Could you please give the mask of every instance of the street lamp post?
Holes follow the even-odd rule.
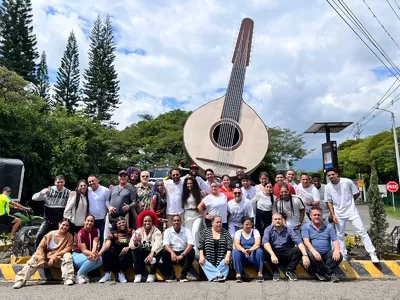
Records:
[[[400,157],[399,153],[397,135],[395,121],[395,117],[393,112],[385,109],[380,108],[376,108],[378,109],[387,112],[391,114],[392,123],[392,127],[394,140],[396,156],[396,163],[397,165],[398,179],[400,183]]]

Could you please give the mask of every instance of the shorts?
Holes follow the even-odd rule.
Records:
[[[0,224],[6,225],[10,225],[15,219],[15,217],[7,214],[5,214],[0,216]]]

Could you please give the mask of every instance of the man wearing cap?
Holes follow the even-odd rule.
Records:
[[[13,239],[15,235],[16,231],[17,231],[21,224],[21,219],[10,215],[10,207],[15,208],[20,210],[24,210],[28,211],[30,209],[28,208],[23,206],[18,203],[12,201],[10,197],[11,192],[11,188],[9,187],[4,187],[3,192],[0,196],[0,224],[9,226],[8,225],[12,224],[13,225],[11,231],[11,239]]]
[[[128,183],[128,174],[125,170],[121,170],[118,174],[118,178],[119,184],[113,187],[109,198],[106,202],[106,206],[108,210],[105,227],[104,234],[104,241],[109,233],[113,223],[118,217],[122,216],[128,219],[129,217],[129,211],[133,211],[133,210],[137,205],[136,195],[135,191]]]
[[[210,194],[210,190],[209,186],[204,180],[201,176],[198,176],[199,167],[195,164],[193,164],[190,166],[190,170],[188,175],[186,176],[191,176],[195,178],[198,183],[201,190],[205,191],[206,194]]]

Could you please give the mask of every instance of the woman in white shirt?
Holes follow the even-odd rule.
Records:
[[[261,237],[260,233],[257,229],[253,229],[253,225],[252,218],[248,217],[242,217],[242,224],[243,228],[237,231],[236,232],[234,238],[234,248],[232,252],[232,258],[234,266],[236,273],[236,282],[240,283],[242,282],[243,264],[249,263],[255,267],[258,274],[257,282],[263,282],[264,280],[263,274],[264,258],[264,254],[263,250],[261,246]]]
[[[78,185],[75,193],[71,193],[66,205],[63,216],[71,221],[71,224],[69,232],[73,235],[79,232],[79,230],[83,228],[84,224],[86,218],[89,213],[88,196],[88,186],[86,180],[83,179],[78,182]]]
[[[216,215],[220,216],[222,221],[222,227],[228,231],[227,214],[228,210],[227,205],[227,197],[223,193],[219,193],[218,189],[219,187],[217,183],[214,182],[210,184],[210,194],[205,197],[198,206],[198,210],[203,215],[205,219],[206,225],[209,229],[211,226],[211,219]]]
[[[258,188],[255,196],[252,200],[253,208],[256,216],[255,220],[255,226],[260,233],[264,233],[265,228],[272,224],[272,215],[273,205],[276,200],[276,198],[273,192],[273,187],[272,183],[268,182],[267,181],[266,185],[259,189]]]

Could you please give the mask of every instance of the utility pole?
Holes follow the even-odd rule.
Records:
[[[376,109],[381,110],[387,112],[391,114],[392,126],[394,142],[395,146],[396,159],[398,178],[398,182],[400,182],[400,158],[398,146],[397,132],[396,131],[395,117],[393,112],[385,109],[380,108],[376,108]]]

